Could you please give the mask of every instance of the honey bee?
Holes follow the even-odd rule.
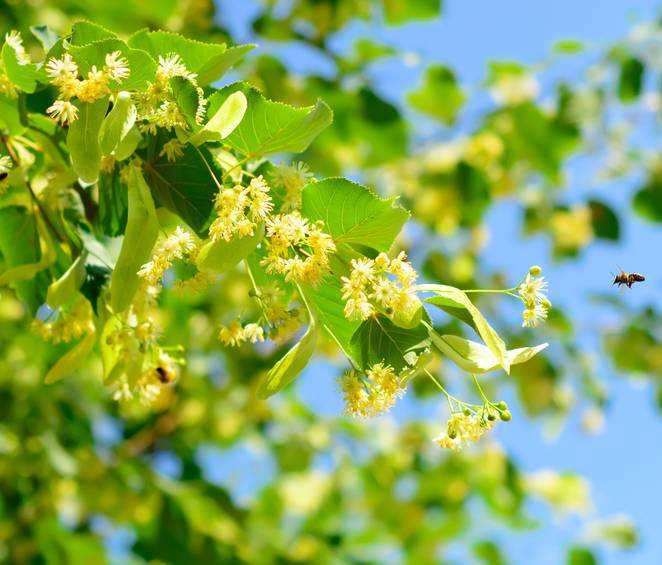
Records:
[[[645,276],[638,273],[626,273],[621,269],[620,273],[616,275],[612,284],[618,284],[619,288],[623,285],[625,285],[630,289],[635,282],[641,282],[645,281]]]

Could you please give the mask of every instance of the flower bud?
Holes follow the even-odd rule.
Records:
[[[542,272],[542,268],[538,265],[534,265],[530,267],[529,272],[531,276],[535,277],[540,276]]]
[[[500,413],[500,417],[502,421],[510,421],[512,417],[510,412],[507,410],[504,411]]]

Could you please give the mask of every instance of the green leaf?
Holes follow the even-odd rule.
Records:
[[[627,57],[621,62],[618,86],[618,95],[621,101],[625,103],[629,103],[635,101],[639,96],[642,90],[644,72],[645,68],[643,64],[639,59],[632,57]]]
[[[26,127],[21,122],[18,106],[18,99],[11,99],[0,93],[0,126],[3,126],[12,135],[20,135],[25,131]]]
[[[137,166],[131,166],[128,181],[128,217],[125,235],[117,262],[111,278],[111,308],[116,313],[122,312],[128,308],[140,284],[138,273],[140,267],[148,261],[158,235],[159,225],[149,188]]]
[[[423,85],[417,90],[410,92],[408,96],[408,101],[415,109],[439,119],[443,123],[449,125],[454,124],[458,112],[466,100],[466,95],[457,82],[455,75],[451,69],[442,65],[431,65],[425,72]]]
[[[380,315],[363,322],[352,337],[351,344],[354,356],[362,370],[366,370],[376,363],[385,363],[392,366],[399,373],[415,369],[421,355],[429,349],[430,339],[426,327],[422,324],[412,329],[405,329],[396,325],[384,316]]]
[[[99,141],[99,134],[108,106],[108,99],[103,99],[90,103],[85,103],[78,101],[74,103],[79,111],[78,118],[70,124],[67,139],[67,146],[69,150],[74,171],[85,183],[94,183],[98,178],[102,156]]]
[[[564,39],[555,42],[552,47],[552,51],[555,53],[565,55],[573,55],[581,53],[585,50],[585,46],[583,42],[579,40],[573,39]]]
[[[40,257],[38,261],[27,263],[21,263],[7,270],[0,274],[0,286],[2,286],[21,281],[32,279],[36,274],[45,269],[55,262],[56,255],[52,240],[48,231],[43,222],[40,218],[36,218],[37,230],[39,237]],[[14,245],[17,240],[17,234],[12,234],[14,239]]]
[[[118,161],[122,161],[130,157],[134,152],[142,140],[142,135],[135,124],[120,140],[113,154],[114,158]]]
[[[38,39],[42,46],[45,52],[48,52],[60,39],[58,34],[47,25],[34,25],[30,27],[31,33]]]
[[[99,133],[99,143],[101,151],[103,155],[110,155],[118,145],[122,138],[126,136],[135,123],[137,115],[137,111],[135,106],[132,102],[130,92],[122,91],[116,96],[114,106],[103,121]]]
[[[6,42],[2,48],[2,57],[5,72],[10,81],[21,90],[28,93],[36,91],[37,81],[41,75],[38,70],[36,65],[31,63],[21,64],[13,47]]]
[[[309,185],[304,188],[302,196],[302,214],[312,220],[324,220],[325,231],[331,235],[337,243],[354,244],[384,252],[388,251],[409,216],[406,210],[395,204],[395,199],[382,199],[368,188],[340,177],[327,179]]]
[[[173,96],[177,104],[182,111],[190,127],[194,127],[196,123],[195,120],[198,106],[199,98],[197,90],[190,80],[178,76],[170,78],[169,83],[173,93]]]
[[[224,43],[214,44],[201,42],[196,40],[185,38],[177,34],[165,31],[156,31],[140,30],[128,39],[128,44],[132,47],[147,51],[156,61],[159,56],[165,57],[170,54],[177,53],[181,58],[189,72],[197,74],[197,79],[200,86],[205,86],[217,80],[233,65],[255,46],[251,45],[243,45],[228,50]]]
[[[595,200],[589,200],[588,205],[591,212],[591,216],[593,231],[596,237],[613,241],[617,241],[620,236],[620,226],[618,217],[612,209],[602,202]]]
[[[633,209],[639,215],[645,219],[654,222],[658,222],[662,221],[662,178],[659,178],[658,175],[653,175],[648,181],[645,186],[635,193],[632,202]]]
[[[301,373],[308,363],[315,351],[318,334],[317,327],[314,319],[312,319],[305,333],[299,342],[293,347],[279,360],[265,376],[259,386],[257,393],[258,397],[263,399],[274,395],[291,382]]]
[[[319,99],[315,106],[296,108],[277,102],[269,101],[256,89],[245,83],[235,83],[224,88],[210,97],[209,113],[213,114],[234,93],[241,92],[245,95],[248,107],[244,118],[236,129],[225,139],[225,143],[243,154],[247,159],[279,152],[303,152],[316,136],[331,124],[333,115],[329,107]]]
[[[506,372],[510,373],[510,362],[507,356],[505,345],[503,341],[464,292],[454,287],[444,285],[430,284],[417,286],[418,292],[431,292],[436,295],[423,301],[434,305],[445,306],[450,306],[457,309],[465,309],[470,315],[473,322],[473,326],[486,345],[490,349]]]
[[[429,327],[432,342],[441,352],[460,368],[472,374],[484,373],[496,369],[499,365],[499,361],[489,348],[482,344],[453,335],[440,335]]]
[[[588,548],[575,546],[568,549],[567,560],[567,565],[597,565],[598,562],[593,553]]]
[[[239,91],[228,96],[205,126],[198,132],[191,137],[188,142],[196,146],[208,141],[217,141],[227,138],[238,126],[244,117],[247,107],[247,99],[243,92]]]
[[[1,284],[11,284],[15,290],[18,297],[34,312],[44,301],[47,286],[51,280],[46,273],[38,273],[43,265],[45,269],[55,258],[52,244],[49,239],[42,243],[42,228],[35,215],[29,213],[25,208],[16,206],[7,206],[0,208],[0,252],[2,256],[2,270],[0,278],[6,280]],[[28,266],[29,276],[17,277],[15,269]]]
[[[130,70],[130,76],[120,83],[122,89],[129,91],[142,89],[150,82],[154,81],[156,69],[156,63],[149,54],[144,51],[128,47],[126,43],[116,38],[109,38],[84,45],[70,45],[69,51],[78,65],[80,73],[84,75],[95,65],[99,70],[104,67],[106,55],[115,51],[120,51],[123,57],[127,59]]]
[[[126,225],[128,204],[127,190],[120,180],[118,171],[114,170],[111,174],[101,172],[98,183],[99,203],[99,223],[104,235],[115,237],[123,234]]]
[[[90,333],[59,359],[49,370],[46,374],[44,380],[44,384],[52,384],[78,369],[88,356],[96,341],[96,333]]]
[[[419,20],[430,19],[438,17],[440,13],[442,4],[442,0],[382,0],[384,9],[384,13],[387,23],[392,24],[400,24],[412,20]]]
[[[478,374],[492,371],[500,367],[500,362],[492,351],[484,345],[455,335],[440,335],[427,324],[432,342],[442,353],[462,369],[472,374]],[[549,345],[545,343],[537,346],[521,348],[507,351],[506,356],[510,365],[523,364]]]
[[[97,24],[87,21],[81,21],[76,23],[72,26],[71,45],[74,46],[81,46],[107,39],[117,38],[117,35],[109,30]]]
[[[358,365],[358,361],[354,357],[354,353],[351,341],[360,324],[357,320],[349,321],[344,314],[344,301],[342,297],[341,284],[339,278],[328,276],[318,286],[302,285],[301,289],[304,294],[306,301],[310,306],[318,323],[325,330],[346,356]]]
[[[199,270],[204,272],[219,273],[224,273],[232,269],[241,261],[253,252],[264,236],[264,224],[260,223],[257,227],[253,236],[247,236],[234,239],[230,241],[221,240],[215,241],[210,241],[201,248],[196,259],[196,264]]]
[[[85,262],[87,257],[87,253],[83,251],[76,259],[65,273],[48,287],[46,301],[49,307],[54,309],[63,306],[73,299],[77,294],[86,278]]]
[[[528,361],[533,357],[548,347],[548,343],[544,343],[536,346],[519,348],[507,351],[507,356],[511,365],[515,365],[524,363]]]
[[[168,139],[159,138],[152,159],[145,162],[145,172],[146,178],[159,204],[167,208],[176,214],[202,237],[206,237],[206,232],[214,206],[214,200],[218,189],[208,167],[213,165],[214,161],[210,154],[204,147],[198,148],[187,145],[183,147],[183,155],[174,162],[169,162],[165,156],[157,156],[162,147],[161,141],[167,143]]]

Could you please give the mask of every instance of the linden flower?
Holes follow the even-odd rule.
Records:
[[[216,196],[215,205],[217,216],[209,228],[209,234],[212,241],[223,240],[229,241],[237,236],[242,237],[254,235],[257,224],[267,219],[273,208],[269,187],[261,175],[252,179],[248,187],[238,185],[233,188],[220,191]]]
[[[336,246],[330,235],[322,232],[323,222],[319,221],[312,225],[296,211],[290,214],[280,215],[266,219],[267,256],[260,263],[265,266],[268,273],[279,273],[285,275],[285,281],[306,282],[316,285],[330,269],[329,256],[335,252]]]
[[[308,165],[302,162],[297,162],[290,165],[281,163],[272,174],[274,184],[285,189],[285,195],[281,209],[284,212],[301,208],[301,197],[303,188],[308,184],[313,176],[309,169]]]
[[[518,288],[518,292],[527,306],[528,305],[532,305],[539,304],[547,300],[546,293],[548,285],[543,276],[534,277],[529,273]]]
[[[30,59],[23,45],[23,41],[21,36],[19,32],[14,29],[5,35],[5,42],[14,49],[17,59],[20,65],[25,65],[30,63]]]
[[[244,328],[238,320],[234,320],[229,326],[221,326],[219,331],[218,338],[225,346],[236,346],[247,341],[254,343],[264,341],[264,331],[262,327],[254,323],[249,323]]]
[[[70,102],[66,100],[57,100],[46,110],[50,117],[58,122],[62,125],[70,124],[78,118],[78,109]]]
[[[59,86],[68,81],[77,79],[78,75],[78,67],[69,53],[65,53],[61,59],[51,58],[46,65],[46,72],[54,85]]]
[[[159,55],[156,76],[158,81],[165,82],[174,77],[194,78],[198,75],[189,72],[179,55],[175,53],[171,53],[164,57]]]
[[[178,226],[174,232],[159,244],[154,252],[151,260],[143,265],[138,272],[139,276],[144,279],[147,284],[151,286],[155,286],[159,284],[165,272],[172,264],[173,260],[177,259],[181,259],[190,254],[196,249],[196,243],[191,233]]]
[[[166,156],[169,163],[170,162],[175,162],[176,160],[184,155],[183,149],[183,144],[176,139],[173,139],[164,144],[159,156]]]
[[[103,69],[103,73],[112,80],[119,83],[129,77],[130,73],[129,65],[127,60],[120,51],[115,51],[105,56],[105,64]]]
[[[364,258],[350,261],[351,269],[349,277],[341,277],[343,298],[346,302],[344,312],[347,319],[354,319],[365,320],[380,310],[390,317],[396,316],[400,313],[409,311],[416,306],[417,299],[414,290],[417,273],[406,259],[405,253],[401,252],[396,258],[391,259],[383,252],[374,260]]]
[[[534,304],[526,308],[522,313],[523,320],[522,327],[527,327],[534,328],[538,326],[539,322],[545,320],[548,315],[548,309],[542,304]]]
[[[355,371],[350,371],[341,378],[340,385],[344,396],[345,406],[345,413],[352,416],[371,417],[388,411],[403,393],[402,380],[391,366],[379,362],[368,369],[364,377]]]
[[[97,69],[97,68],[94,64],[88,73],[88,78],[79,82],[75,94],[77,98],[83,102],[93,102],[109,94],[110,93],[107,82],[108,78],[104,72]]]

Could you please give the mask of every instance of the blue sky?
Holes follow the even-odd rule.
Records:
[[[654,391],[649,387],[637,385],[623,375],[615,375],[607,362],[598,358],[597,371],[612,393],[605,432],[594,438],[582,434],[578,420],[573,417],[553,443],[544,439],[541,424],[526,419],[515,402],[511,402],[513,422],[496,430],[498,438],[526,471],[548,468],[573,470],[586,476],[591,483],[599,517],[627,513],[639,524],[642,544],[632,552],[603,551],[600,563],[662,564],[662,547],[657,510],[662,500],[659,486],[662,475],[662,421],[654,406]],[[492,59],[512,59],[534,64],[547,56],[552,44],[559,39],[575,38],[596,46],[623,38],[635,22],[654,19],[660,4],[651,0],[558,0],[554,2],[532,2],[528,0],[446,0],[443,18],[437,21],[409,24],[394,29],[361,22],[353,24],[332,40],[331,46],[340,50],[348,48],[356,37],[368,35],[418,54],[423,63],[444,62],[455,69],[461,82],[472,90],[484,79],[487,62]],[[503,269],[513,281],[518,281],[532,263],[542,264],[550,284],[550,298],[575,320],[580,346],[598,354],[600,326],[614,322],[615,317],[587,302],[587,293],[610,291],[610,272],[622,265],[626,270],[645,271],[647,282],[624,295],[633,310],[645,304],[657,304],[662,276],[662,262],[652,259],[652,244],[662,236],[661,228],[645,224],[630,213],[622,215],[624,239],[620,244],[594,243],[578,261],[554,264],[550,258],[548,241],[539,237],[523,240],[519,233],[519,208],[514,202],[502,201],[489,213],[490,242],[483,255],[486,266]],[[540,532],[521,534],[497,533],[515,563],[562,563],[564,542],[577,539],[576,522],[546,515],[550,526]],[[421,67],[410,68],[398,61],[372,67],[369,78],[383,95],[394,101],[401,101],[404,93],[416,87]],[[312,404],[328,413],[341,409],[331,377],[322,381],[325,368],[317,365],[301,378],[300,389]],[[235,31],[238,41],[254,41],[247,29],[256,2],[235,3],[228,0],[219,0],[219,19]],[[283,57],[293,73],[328,72],[328,63],[321,56],[299,47],[270,46]],[[566,167],[572,181],[566,192],[570,202],[590,188],[591,160],[575,159]],[[636,174],[631,180],[592,188],[606,201],[623,210],[637,184]],[[576,63],[564,63],[557,67],[556,76],[578,77]],[[430,134],[423,123],[423,138]],[[223,466],[222,456],[216,463]]]

